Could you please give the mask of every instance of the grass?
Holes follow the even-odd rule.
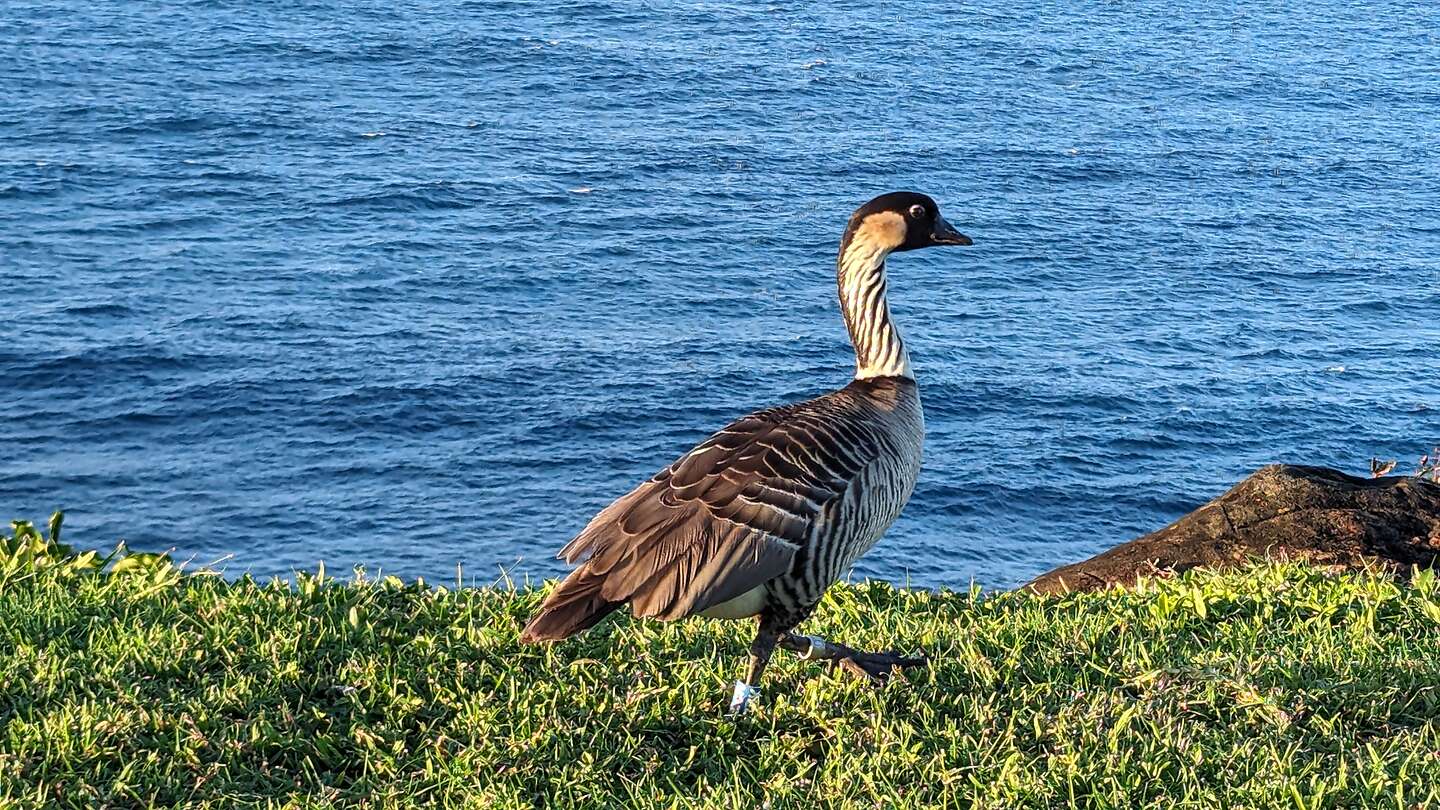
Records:
[[[934,666],[877,690],[778,652],[758,714],[737,721],[722,714],[751,630],[742,622],[610,622],[581,638],[549,648],[520,648],[514,639],[541,594],[533,590],[440,588],[398,582],[302,575],[292,584],[185,574],[157,555],[75,555],[22,523],[12,537],[0,542],[0,806],[95,807],[827,807],[1417,807],[1440,806],[1440,583],[1427,571],[1405,584],[1371,573],[1335,575],[1296,565],[1266,564],[1232,574],[1193,573],[1134,592],[1057,597],[906,590],[875,583],[836,587],[806,629],[855,645],[920,647],[935,656]]]

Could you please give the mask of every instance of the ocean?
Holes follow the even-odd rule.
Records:
[[[0,295],[6,308],[0,352],[0,518],[42,519],[63,507],[71,542],[101,549],[118,542],[257,577],[351,567],[442,582],[541,581],[565,570],[551,555],[600,508],[740,414],[844,386],[854,366],[833,290],[835,247],[851,209],[884,190],[923,190],[975,246],[901,254],[890,261],[890,302],[912,353],[928,422],[925,469],[906,513],[853,574],[928,587],[1006,587],[1164,525],[1270,461],[1322,464],[1365,475],[1371,457],[1398,458],[1402,472],[1440,439],[1440,7],[1409,3],[1020,3],[576,2],[84,2],[10,0],[0,25]]]

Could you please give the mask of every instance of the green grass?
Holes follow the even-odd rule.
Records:
[[[163,557],[74,558],[21,527],[19,538],[0,543],[0,806],[607,807],[1176,807],[1440,807],[1440,584],[1428,573],[1405,585],[1370,573],[1335,576],[1310,568],[1272,564],[1226,575],[1196,573],[1129,593],[1044,597],[902,590],[875,583],[836,587],[806,629],[856,646],[922,648],[935,656],[934,666],[878,690],[777,652],[757,715],[737,721],[722,714],[748,642],[748,623],[610,621],[584,637],[548,648],[520,648],[515,636],[541,594],[532,590],[428,588],[393,580],[340,582],[304,575],[293,585],[181,575]]]

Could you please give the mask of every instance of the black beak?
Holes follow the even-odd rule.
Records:
[[[931,240],[931,245],[951,245],[968,246],[974,244],[970,238],[954,229],[943,217],[937,215],[932,229]]]

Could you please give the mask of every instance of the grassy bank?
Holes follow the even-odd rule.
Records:
[[[411,584],[302,578],[293,586],[178,574],[163,558],[137,557],[102,575],[102,558],[61,558],[34,537],[28,554],[12,539],[0,564],[0,806],[446,806],[735,807],[891,806],[1440,807],[1440,586],[1426,574],[1411,586],[1368,575],[1331,576],[1303,567],[1264,565],[1238,575],[1191,575],[1134,593],[1049,598],[907,591],[876,583],[836,588],[807,629],[853,644],[927,649],[936,665],[879,691],[778,654],[759,714],[737,722],[721,714],[748,639],[742,623],[608,623],[584,638],[549,648],[518,648],[515,634],[540,595],[534,591],[428,589]]]

